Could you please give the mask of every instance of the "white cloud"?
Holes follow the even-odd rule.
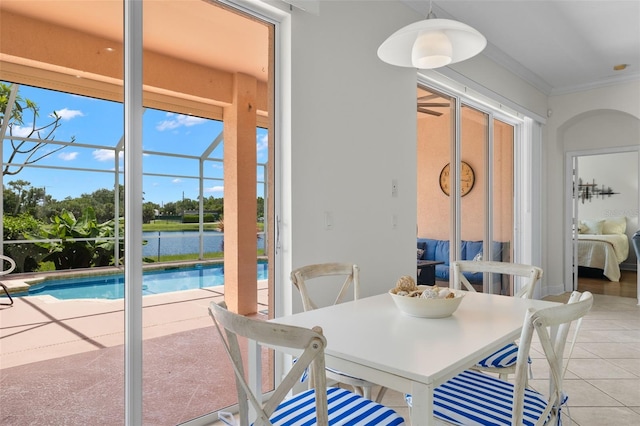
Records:
[[[115,151],[111,150],[101,149],[97,149],[92,152],[93,158],[98,161],[113,161],[115,157]],[[123,156],[123,152],[120,152],[120,158],[124,157]]]
[[[21,126],[14,124],[12,126],[12,135],[18,137],[28,137],[32,130],[32,127],[28,126]]]
[[[81,117],[85,115],[80,111],[78,110],[70,110],[66,108],[63,108],[63,109],[56,111],[57,115],[63,120],[69,120],[76,117]],[[50,115],[51,118],[54,115]]]
[[[223,192],[224,190],[224,186],[212,186],[214,187],[205,188],[204,191],[207,192]]]
[[[182,183],[182,180],[180,178],[176,178],[172,180],[172,183]]]
[[[62,152],[57,156],[61,159],[65,161],[70,161],[74,160],[78,157],[79,153],[77,152]]]
[[[259,135],[258,133],[257,148],[258,152],[265,150],[267,150],[268,146],[268,134]]]
[[[204,123],[208,121],[202,118],[179,114],[166,113],[167,119],[160,122],[156,125],[156,130],[160,131],[171,130],[181,127],[188,127]]]

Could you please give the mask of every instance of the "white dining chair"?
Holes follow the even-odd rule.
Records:
[[[594,297],[588,292],[573,292],[567,304],[538,310],[530,309],[525,316],[521,334],[514,383],[506,381],[496,376],[473,370],[467,370],[434,389],[434,416],[443,424],[474,426],[499,425],[509,426],[536,425],[561,425],[561,408],[566,405],[568,398],[562,387],[566,367],[563,356],[568,334],[572,323],[584,317],[592,307]],[[549,389],[538,391],[528,386],[527,360],[534,334],[536,333],[549,366]],[[407,396],[407,402],[411,404],[411,397]]]
[[[359,268],[356,264],[335,262],[333,263],[311,264],[293,270],[290,275],[292,283],[299,291],[302,301],[304,311],[310,311],[320,306],[334,305],[349,300],[355,300],[359,298],[360,291]],[[327,368],[327,377],[331,380],[351,386],[358,393],[371,400],[374,388],[376,384],[335,369]],[[310,285],[319,290],[316,294],[316,300],[322,296],[326,296],[330,288],[332,293],[337,290],[337,295],[332,302],[322,304],[316,303],[311,295]],[[387,388],[381,387],[375,399],[376,402],[381,402]],[[334,280],[326,280],[327,277],[334,277]],[[352,296],[348,295],[352,290]]]
[[[520,277],[524,280],[519,290],[513,296],[532,299],[536,285],[542,277],[543,269],[530,265],[504,262],[488,261],[454,261],[451,265],[451,272],[453,287],[458,290],[463,288],[469,291],[477,291],[463,273],[489,273],[503,275],[507,275],[511,277]],[[508,375],[514,374],[518,349],[518,345],[514,342],[505,346],[477,363],[473,368],[477,370],[495,373],[499,374],[502,379],[506,379]]]
[[[0,271],[0,276],[9,274],[15,270],[16,266],[15,261],[11,258],[5,255],[0,255],[0,263],[2,263],[2,267]],[[5,284],[0,282],[0,286],[8,299],[9,303],[0,303],[0,305],[11,306],[14,302],[12,297]],[[4,269],[4,263],[5,261],[9,263],[9,267],[6,269]]]
[[[234,370],[238,397],[240,426],[249,426],[249,406],[258,414],[253,426],[267,425],[298,426],[303,424],[330,425],[383,425],[388,426],[403,425],[405,420],[392,409],[372,401],[343,388],[326,386],[324,350],[326,346],[326,340],[318,326],[311,329],[274,323],[245,317],[227,310],[224,303],[210,302],[209,311]],[[239,344],[239,337],[254,340],[259,344],[271,348],[284,347],[293,348],[302,352],[282,381],[275,389],[266,403],[262,404],[259,395],[254,394],[246,379],[244,364],[251,361],[243,359],[243,353]],[[286,397],[308,368],[310,369],[310,388],[291,397]]]

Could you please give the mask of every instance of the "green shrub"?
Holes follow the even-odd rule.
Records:
[[[184,223],[199,223],[199,215],[184,215],[182,219],[183,224]],[[217,221],[217,217],[218,215],[211,213],[205,213],[203,216],[203,223],[210,223],[215,222]]]
[[[42,260],[53,262],[56,270],[114,265],[115,233],[115,223],[112,219],[103,223],[97,223],[95,212],[92,207],[87,207],[80,219],[76,219],[73,213],[64,210],[58,215],[51,217],[51,223],[40,226],[37,230],[31,233],[29,237],[36,240],[50,240],[46,242],[36,242],[35,244],[45,250],[46,254]],[[120,229],[119,233],[120,237],[124,236],[123,221],[119,225]],[[119,255],[122,259],[124,252],[124,246],[120,245]]]
[[[44,249],[32,243],[16,243],[14,244],[6,244],[4,250],[5,254],[13,259],[16,263],[16,268],[14,273],[33,272],[38,270],[38,266],[41,260],[46,253]],[[40,226],[42,226],[42,222],[25,213],[17,216],[3,216],[3,235],[5,243],[12,241],[28,239],[27,235],[37,231]]]

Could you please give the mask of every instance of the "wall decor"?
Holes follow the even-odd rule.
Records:
[[[475,181],[475,176],[474,171],[468,163],[461,161],[460,178],[461,196],[467,195],[473,188]],[[448,196],[450,195],[450,163],[447,163],[443,168],[440,174],[440,186],[442,191]]]
[[[605,198],[605,196],[610,197],[611,195],[620,194],[613,191],[611,187],[606,187],[605,185],[601,185],[601,188],[598,187],[599,185],[595,183],[595,179],[592,180],[592,183],[583,183],[582,179],[579,177],[577,187],[577,193],[576,195],[574,186],[574,198],[577,196],[583,204],[587,199],[590,203],[593,197],[600,197]]]

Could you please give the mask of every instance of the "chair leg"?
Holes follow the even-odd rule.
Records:
[[[367,399],[371,400],[372,391],[372,387],[368,386],[364,386],[363,388],[362,386],[362,396]]]
[[[4,292],[9,299],[9,303],[0,303],[0,305],[10,306],[14,303],[12,298],[8,291],[7,287],[4,284],[0,283],[0,285],[2,288]]]
[[[382,400],[386,392],[387,388],[385,387],[381,387],[377,395],[375,402],[380,403],[381,403]]]

